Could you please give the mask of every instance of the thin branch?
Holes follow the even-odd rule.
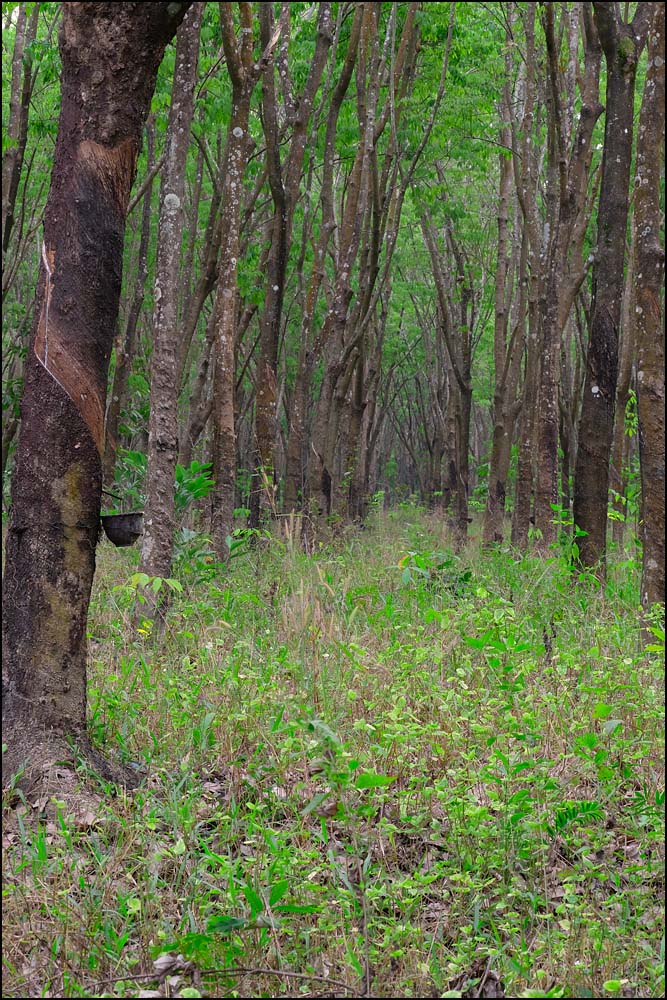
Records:
[[[350,986],[344,982],[318,975],[259,967],[232,966],[224,969],[211,969],[199,971],[198,976],[221,976],[226,978],[239,974],[262,975],[269,975],[305,981],[320,982],[346,991],[352,994],[356,993],[356,988]],[[99,987],[113,984],[124,981],[156,981],[160,979],[159,974],[154,971],[150,973],[128,975],[96,981],[88,985],[91,990]]]
[[[144,196],[151,183],[164,164],[166,159],[166,154],[163,153],[161,157],[157,160],[153,166],[147,173],[142,183],[134,196],[131,200],[127,212],[128,217],[140,202]]]

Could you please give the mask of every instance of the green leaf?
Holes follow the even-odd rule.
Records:
[[[269,895],[269,903],[272,907],[279,902],[279,901],[286,893],[289,887],[289,881],[286,879],[277,883],[271,887]]]
[[[301,816],[305,817],[309,814],[323,802],[330,795],[329,791],[316,794],[301,812]]]
[[[245,928],[250,924],[246,918],[242,918],[220,915],[211,917],[207,923],[207,931],[211,933],[216,933],[226,935],[231,933],[236,930],[240,930]]]
[[[372,772],[363,772],[356,778],[355,786],[358,790],[385,787],[391,784],[396,780],[395,777],[379,774]]]
[[[242,891],[250,907],[253,918],[264,910],[264,902],[257,892],[248,885],[242,886]]]

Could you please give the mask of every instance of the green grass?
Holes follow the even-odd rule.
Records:
[[[240,552],[228,568],[216,573],[200,540],[186,537],[177,572],[184,591],[174,594],[164,631],[133,624],[135,554],[102,544],[90,622],[89,710],[92,738],[108,753],[144,767],[148,776],[140,791],[106,798],[101,814],[63,816],[37,831],[20,812],[4,836],[4,996],[125,997],[167,995],[223,997],[338,996],[503,996],[540,997],[664,997],[663,887],[664,831],[663,693],[664,657],[639,646],[638,566],[615,555],[605,595],[592,579],[573,580],[563,560],[520,559],[508,551],[454,553],[444,525],[421,511],[405,506],[307,557],[295,542],[295,525]]]

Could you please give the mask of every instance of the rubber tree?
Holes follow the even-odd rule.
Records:
[[[290,139],[284,159],[279,155],[282,142],[279,125],[279,109],[276,91],[274,63],[267,64],[262,73],[262,121],[265,138],[269,185],[273,204],[273,216],[270,226],[270,247],[266,265],[265,297],[260,319],[260,338],[256,380],[255,427],[258,468],[255,478],[263,482],[268,505],[272,506],[275,481],[275,450],[278,408],[277,372],[280,335],[287,268],[296,208],[300,193],[310,121],[333,39],[333,24],[330,3],[319,3],[318,9],[317,35],[309,71],[290,125]],[[264,48],[270,45],[274,28],[271,4],[259,4],[260,37]],[[283,42],[287,37],[290,20],[290,4],[282,4]],[[284,83],[289,77],[285,60],[281,58],[279,71]],[[252,520],[257,520],[260,511],[255,510]],[[288,109],[294,98],[287,97]],[[256,501],[260,499],[260,493],[255,493]],[[286,93],[291,94],[291,83]]]
[[[577,24],[572,32],[563,31],[564,37],[569,40],[566,72],[561,66],[553,4],[546,4],[544,26],[547,54],[547,118],[548,140],[547,189],[547,219],[550,235],[547,246],[540,313],[540,355],[541,359],[536,431],[537,451],[534,512],[538,548],[546,554],[558,535],[553,510],[559,503],[558,460],[560,410],[560,363],[563,333],[576,296],[588,272],[589,263],[583,250],[591,209],[588,193],[592,159],[593,131],[603,109],[598,100],[601,55],[590,4],[582,5],[581,18],[583,29],[583,66],[579,64]],[[575,126],[576,93],[574,83],[568,87],[568,79],[579,80],[580,112]]]
[[[611,2],[597,2],[593,4],[596,25],[607,68],[605,131],[598,217],[598,241],[592,276],[593,289],[585,383],[579,427],[573,510],[575,524],[584,532],[579,541],[579,557],[584,566],[596,568],[604,576],[605,561],[609,475],[618,369],[618,334],[621,316],[632,146],[635,84],[638,60],[646,41],[647,31],[654,4],[640,3],[630,24],[622,21],[619,4]]]
[[[176,58],[166,144],[166,159],[161,178],[159,227],[154,297],[153,338],[150,379],[150,408],[147,477],[147,496],[140,570],[150,576],[169,577],[171,568],[174,536],[174,479],[178,454],[179,336],[181,329],[178,319],[179,276],[182,238],[185,219],[185,173],[194,108],[203,3],[193,3],[185,17],[177,33]],[[158,600],[150,598],[144,608],[148,613],[158,606]]]
[[[228,559],[229,551],[226,541],[232,530],[236,479],[236,450],[235,411],[236,351],[239,328],[237,312],[237,284],[238,262],[241,255],[241,228],[243,201],[243,181],[251,147],[248,131],[252,95],[262,69],[272,64],[272,54],[279,37],[280,26],[268,40],[261,59],[255,62],[253,52],[253,12],[251,3],[240,3],[241,40],[236,39],[231,3],[220,3],[220,13],[223,43],[227,66],[232,85],[232,104],[226,143],[221,208],[221,225],[222,237],[213,320],[215,351],[213,402],[213,469],[215,485],[211,500],[211,531],[216,554],[221,561]]]
[[[190,4],[186,3],[73,3],[64,4],[59,40],[62,65],[60,118],[49,194],[47,199],[34,320],[26,363],[21,425],[13,483],[3,593],[3,737],[9,748],[3,756],[4,777],[24,767],[23,780],[30,784],[60,779],[51,764],[72,758],[69,741],[108,779],[125,777],[93,751],[86,736],[86,626],[99,530],[107,375],[119,304],[126,214],[142,135],[163,54]]]
[[[642,526],[643,560],[641,592],[642,605],[646,609],[665,600],[665,332],[662,314],[661,298],[664,276],[665,253],[660,241],[661,217],[660,194],[661,166],[661,146],[664,142],[665,112],[665,36],[664,11],[658,3],[655,7],[649,43],[647,73],[641,111],[638,136],[634,228],[637,258],[635,313],[638,347],[637,374],[639,435],[642,493]]]

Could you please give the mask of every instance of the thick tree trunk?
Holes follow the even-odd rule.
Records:
[[[594,11],[607,69],[606,114],[601,186],[598,210],[598,239],[597,254],[593,267],[593,293],[586,375],[579,428],[574,490],[574,522],[584,533],[579,540],[579,558],[585,567],[596,567],[602,577],[605,573],[605,566],[610,455],[612,442],[618,366],[618,333],[621,311],[632,149],[634,93],[637,63],[646,38],[646,29],[653,3],[640,4],[631,25],[621,22],[619,5],[608,2],[595,2]]]
[[[637,148],[636,194],[634,226],[637,253],[636,316],[638,347],[637,371],[639,436],[642,489],[642,532],[643,554],[641,596],[642,605],[647,611],[654,604],[665,604],[665,333],[662,317],[661,300],[665,259],[664,248],[660,243],[661,213],[660,202],[661,146],[664,141],[665,115],[665,38],[664,10],[660,4],[653,4],[654,13],[649,44],[647,73],[641,111]]]
[[[26,779],[69,752],[64,737],[71,736],[86,751],[86,623],[99,529],[107,370],[118,312],[125,218],[142,133],[162,56],[189,4],[68,3],[64,8],[60,37],[62,64],[60,117],[50,192],[46,206],[41,268],[34,323],[25,370],[26,378],[3,583],[3,668],[8,672],[3,712],[8,752],[3,755],[3,776],[8,776],[28,759]]]
[[[178,30],[175,67],[166,146],[166,159],[161,178],[159,231],[155,283],[155,310],[153,324],[147,481],[147,494],[141,562],[141,572],[161,578],[170,576],[175,525],[174,518],[174,482],[178,451],[179,328],[178,317],[179,274],[184,217],[185,171],[193,114],[203,3],[193,3]],[[152,599],[142,606],[142,614],[149,614],[158,603]]]

